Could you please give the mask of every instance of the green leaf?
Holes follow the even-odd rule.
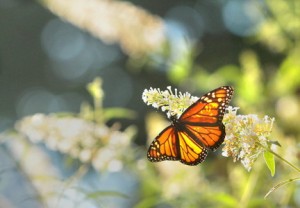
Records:
[[[271,173],[272,178],[275,174],[275,160],[274,156],[271,152],[267,151],[264,152],[264,157],[266,164],[269,169]]]

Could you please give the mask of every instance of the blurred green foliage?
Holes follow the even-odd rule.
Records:
[[[167,43],[162,53],[136,59],[128,59],[126,67],[133,77],[140,79],[142,84],[150,76],[164,80],[166,85],[171,85],[180,88],[181,92],[188,91],[196,96],[223,85],[231,85],[236,89],[231,105],[240,107],[241,114],[256,114],[260,116],[267,115],[275,117],[274,131],[271,139],[278,142],[277,152],[284,158],[299,167],[300,115],[300,0],[280,1],[264,0],[265,6],[261,8],[265,18],[255,35],[242,38],[242,46],[235,63],[227,63],[215,68],[208,68],[197,59],[201,56],[201,52],[196,43],[190,42],[186,44],[187,47],[179,57],[172,58],[170,52],[171,43]],[[132,206],[137,208],[152,207],[162,208],[177,207],[221,207],[254,207],[300,207],[300,187],[296,182],[290,183],[277,189],[264,199],[265,194],[275,185],[291,178],[299,177],[299,173],[279,161],[276,164],[276,175],[272,156],[266,153],[265,158],[260,157],[249,173],[238,163],[233,163],[231,158],[220,157],[220,151],[210,154],[208,160],[196,167],[185,166],[177,162],[162,162],[157,164],[151,163],[146,159],[146,152],[148,147],[131,144],[128,151],[131,161],[126,160],[123,168],[131,174],[137,181],[136,192],[132,192],[128,195],[117,191],[104,191],[86,192],[85,200],[95,200],[101,207],[101,197],[109,196],[133,201]],[[83,104],[79,117],[85,120],[101,123],[114,122],[118,119],[125,118],[131,121],[142,116],[144,115],[122,108],[103,108],[103,102],[106,92],[101,90],[101,80],[97,79],[87,87],[93,98],[93,105]],[[148,114],[145,118],[145,127],[140,128],[139,132],[145,129],[150,141],[164,128],[165,120]],[[162,66],[156,63],[155,58],[166,64]],[[263,50],[268,57],[262,56],[259,50]],[[263,164],[266,159],[269,169]],[[215,60],[221,58],[211,54]],[[135,138],[140,141],[146,138]],[[153,87],[161,87],[146,83]]]
[[[279,142],[282,146],[277,148],[279,153],[299,167],[299,149],[300,131],[299,127],[300,99],[299,93],[300,83],[300,1],[276,1],[267,0],[268,9],[265,13],[266,21],[260,25],[258,32],[254,37],[248,38],[249,45],[240,51],[238,64],[229,63],[211,71],[195,61],[196,57],[202,54],[196,56],[193,47],[181,57],[172,63],[166,73],[170,82],[189,91],[208,91],[222,85],[229,84],[235,87],[235,92],[232,105],[240,107],[242,114],[274,115],[276,126],[271,139]],[[161,172],[163,168],[168,169],[166,161],[158,165],[147,164],[147,174],[141,174],[142,187],[143,192],[141,201],[137,207],[296,207],[300,206],[299,201],[299,185],[291,183],[277,189],[264,200],[264,196],[276,183],[292,177],[299,176],[299,172],[293,170],[278,161],[275,174],[275,165],[272,154],[265,152],[265,158],[271,172],[272,178],[263,164],[263,157],[258,160],[256,166],[248,173],[238,164],[234,164],[227,159],[217,157],[207,161],[195,168],[191,167],[180,173],[180,164],[174,164],[178,169],[169,171],[171,176],[165,177]],[[251,44],[260,44],[271,56],[280,57],[272,62],[261,57],[257,51],[251,48]],[[178,193],[171,193],[173,189],[171,185],[167,188],[167,183],[173,183],[174,187],[178,186]],[[151,174],[153,168],[158,174]],[[169,193],[171,197],[167,197]]]

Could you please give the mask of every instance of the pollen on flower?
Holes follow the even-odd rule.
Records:
[[[142,96],[143,101],[148,105],[150,105],[155,108],[158,109],[160,108],[164,113],[165,111],[168,117],[175,116],[175,114],[178,118],[184,111],[187,108],[193,103],[200,98],[192,96],[189,92],[184,93],[180,92],[175,88],[173,93],[171,86],[167,86],[167,90],[161,90],[158,88],[152,88],[152,86],[149,90],[145,89]]]
[[[244,115],[237,115],[238,108],[229,106],[225,115],[223,121],[225,125],[226,132],[226,136],[224,142],[224,146],[222,150],[222,155],[226,157],[232,157],[234,162],[240,161],[247,170],[250,171],[254,163],[260,154],[265,151],[268,147],[269,138],[272,130],[274,119],[268,116],[261,118],[254,114]]]

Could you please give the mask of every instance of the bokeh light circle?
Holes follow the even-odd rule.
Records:
[[[16,112],[18,117],[23,117],[28,115],[32,115],[36,113],[49,113],[63,111],[61,110],[66,109],[66,105],[65,100],[60,97],[59,97],[44,89],[40,88],[32,88],[34,89],[29,89],[24,92],[19,98],[18,103],[17,101]]]
[[[249,36],[255,34],[257,31],[259,26],[263,20],[264,18],[262,13],[256,2],[252,1],[236,0],[231,0],[233,1],[228,1],[223,8],[223,18],[225,25],[225,26],[228,30],[234,34],[241,36]]]

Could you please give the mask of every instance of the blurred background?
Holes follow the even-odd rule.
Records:
[[[300,100],[300,4],[298,0],[283,1],[261,0],[248,1],[244,0],[217,1],[205,0],[182,1],[178,0],[155,2],[151,1],[77,0],[42,0],[34,1],[12,0],[0,0],[0,128],[2,132],[0,150],[0,207],[199,207],[300,207],[300,187],[298,182],[291,183],[277,190],[266,199],[263,198],[270,188],[280,182],[294,177],[299,177],[299,173],[278,162],[276,176],[271,177],[261,158],[249,173],[241,165],[221,156],[221,149],[211,154],[205,162],[195,167],[189,167],[177,162],[163,162],[155,165],[146,160],[147,146],[168,123],[165,116],[144,103],[141,97],[144,90],[153,87],[165,90],[168,85],[198,97],[211,90],[223,85],[234,85],[235,93],[231,105],[240,107],[239,114],[256,114],[261,117],[268,115],[275,118],[275,125],[271,140],[279,141],[281,147],[277,151],[289,161],[299,167]]]

